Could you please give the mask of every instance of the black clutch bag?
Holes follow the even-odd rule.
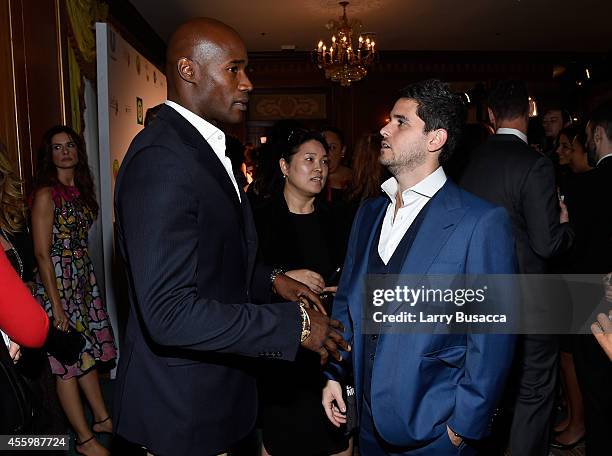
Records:
[[[72,329],[65,331],[59,330],[53,326],[50,326],[48,335],[45,347],[46,351],[54,357],[64,365],[71,365],[77,362],[81,352],[84,347],[86,342],[82,334]]]

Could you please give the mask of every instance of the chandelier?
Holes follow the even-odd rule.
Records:
[[[342,0],[339,4],[344,9],[339,21],[331,20],[326,26],[332,33],[331,43],[328,47],[323,41],[319,41],[317,48],[314,52],[315,59],[318,67],[325,70],[325,77],[335,82],[340,82],[341,86],[349,86],[351,82],[361,80],[367,73],[367,67],[373,63],[376,57],[374,33],[361,33],[362,25],[360,21],[356,20],[349,21],[346,14],[346,8],[350,2]]]

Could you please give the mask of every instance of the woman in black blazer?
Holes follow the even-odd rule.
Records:
[[[268,152],[280,156],[278,172],[282,174],[282,186],[253,211],[259,240],[259,254],[264,264],[285,270],[287,275],[306,284],[317,293],[334,292],[343,258],[345,240],[338,234],[332,213],[324,201],[318,201],[317,196],[325,186],[328,170],[327,145],[320,135],[301,129],[294,129],[284,138],[272,145]],[[271,361],[262,368],[259,382],[262,398],[260,409],[260,422],[263,433],[263,453],[274,456],[287,454],[308,456],[336,454],[351,454],[352,449],[343,430],[335,428],[326,418],[320,399],[324,381],[317,355],[300,350],[294,363]]]

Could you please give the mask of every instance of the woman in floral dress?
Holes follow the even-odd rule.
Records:
[[[104,306],[88,252],[88,231],[98,212],[93,185],[85,151],[80,137],[70,127],[58,126],[49,130],[44,136],[37,178],[37,185],[32,204],[32,224],[35,254],[38,266],[36,295],[57,328],[64,331],[72,330],[80,333],[86,342],[77,362],[71,365],[65,365],[49,354],[49,359],[52,371],[57,380],[57,390],[61,405],[77,435],[76,449],[79,453],[89,455],[108,455],[108,451],[95,439],[94,433],[112,432],[112,423],[101,393],[96,363],[112,361],[117,357],[111,326]],[[94,417],[91,429],[85,418],[79,390],[83,392],[92,410]]]

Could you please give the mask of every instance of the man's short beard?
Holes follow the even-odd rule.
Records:
[[[407,172],[411,172],[426,162],[427,152],[424,151],[418,152],[412,151],[399,157],[394,157],[386,161],[381,155],[380,163],[387,168],[394,177]]]

